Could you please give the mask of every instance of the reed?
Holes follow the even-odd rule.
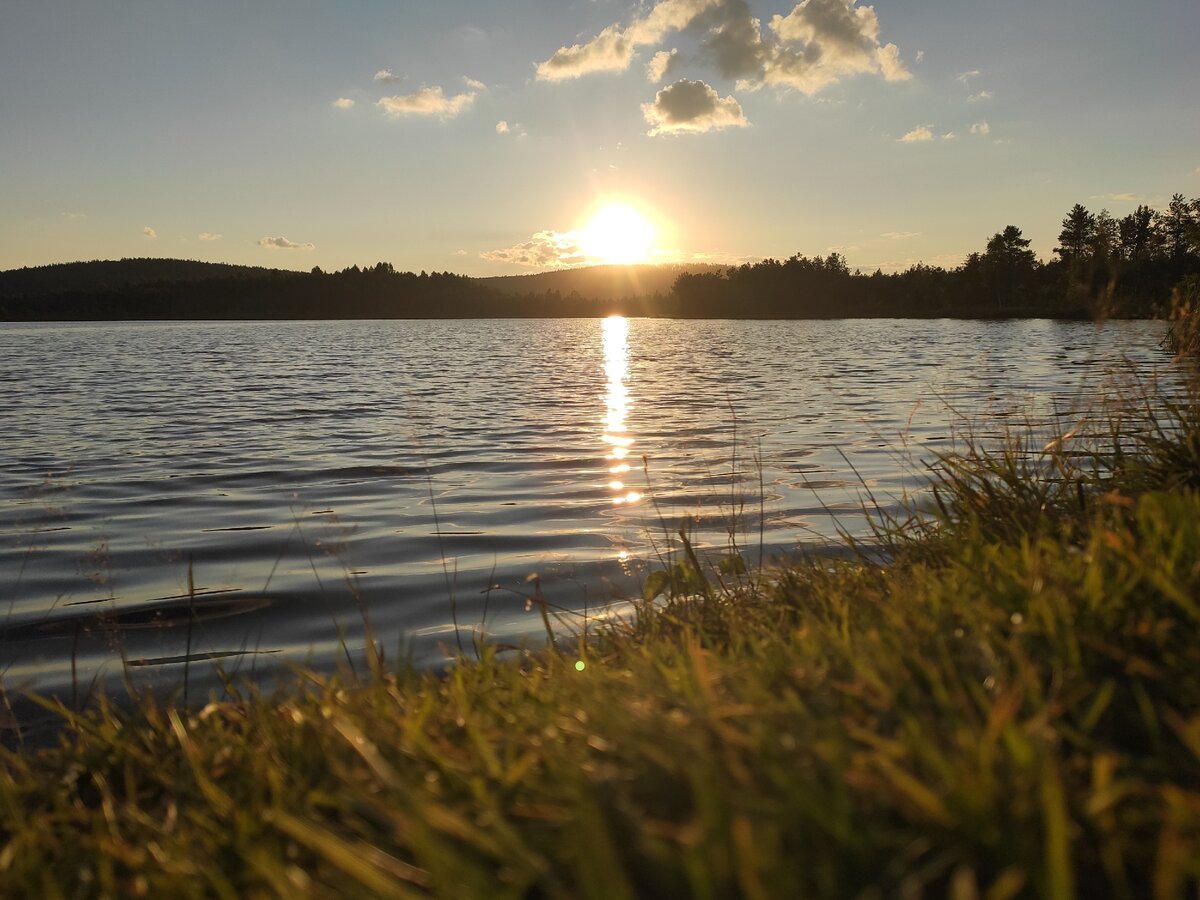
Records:
[[[694,551],[683,529],[671,602],[647,601],[633,620],[599,629],[586,644],[559,642],[502,659],[485,644],[444,676],[376,665],[363,677],[298,672],[293,689],[190,709],[144,696],[132,709],[104,702],[81,714],[56,705],[64,724],[56,747],[0,752],[0,894],[5,896],[764,897],[1194,897],[1200,880],[1200,395],[1143,385],[1139,395],[1075,434],[1018,433],[996,445],[974,440],[932,463],[928,501],[876,526],[887,555],[803,559],[781,570],[725,579]]]

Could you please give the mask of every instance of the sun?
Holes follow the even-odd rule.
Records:
[[[647,262],[653,254],[656,230],[653,224],[640,212],[629,204],[612,202],[603,205],[595,212],[580,233],[580,244],[585,256],[597,263],[626,265]]]

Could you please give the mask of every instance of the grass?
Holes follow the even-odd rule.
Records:
[[[748,897],[1183,898],[1200,892],[1200,391],[1169,397],[1148,388],[1101,428],[1047,442],[1026,433],[994,448],[971,444],[933,464],[931,501],[907,520],[877,522],[890,561],[810,559],[761,579],[722,578],[707,568],[705,583],[645,605],[635,620],[573,647],[500,660],[492,651],[441,676],[376,667],[367,678],[301,674],[293,691],[188,709],[146,697],[131,709],[104,704],[84,714],[68,713],[57,747],[0,754],[0,896]],[[688,583],[705,563],[689,555]]]

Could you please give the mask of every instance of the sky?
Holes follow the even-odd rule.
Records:
[[[855,269],[895,271],[918,261],[952,267],[1009,223],[1021,227],[1041,257],[1050,257],[1064,215],[1074,202],[1124,215],[1141,202],[1163,206],[1174,192],[1200,197],[1200,4],[1193,0],[875,0],[658,0],[438,0],[204,0],[6,0],[0,10],[0,269],[86,259],[171,257],[299,269],[392,263],[399,269],[503,275],[592,261],[587,227],[597,210],[617,202],[653,226],[653,260],[731,262],[841,252]]]

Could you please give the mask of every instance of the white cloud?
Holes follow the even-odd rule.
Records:
[[[753,89],[768,84],[813,94],[850,74],[875,73],[892,82],[911,78],[894,44],[880,44],[878,19],[872,6],[856,6],[856,0],[802,0],[786,16],[776,15],[771,19],[769,36],[763,33],[760,20],[754,17],[746,0],[661,0],[626,28],[614,23],[586,43],[563,47],[536,68],[538,80],[564,80],[599,71],[624,71],[630,66],[639,47],[658,45],[667,34],[695,24],[705,29],[700,59],[708,62],[724,77],[738,79],[738,89]],[[647,77],[656,82],[667,76],[675,53],[660,52],[647,64]]]
[[[701,81],[693,81],[684,79],[668,86],[658,92],[653,103],[643,104],[642,109],[645,119],[652,127],[648,134],[654,136],[665,134],[702,133],[731,127],[745,127],[749,124],[738,101],[731,96],[722,99],[712,87]]]
[[[983,90],[968,97],[968,102],[980,102],[990,100],[993,96],[992,92],[987,90]]]
[[[986,136],[990,134],[991,131],[990,126],[985,120],[984,122],[976,123],[971,125],[969,130],[972,135]]]
[[[918,63],[922,62],[925,56],[925,50],[918,50],[915,55],[915,61]]]
[[[454,254],[456,256],[467,256],[468,254],[465,249],[457,249]]]
[[[656,53],[646,67],[647,80],[655,84],[660,83],[671,71],[678,59],[678,52],[675,48],[669,51],[660,51]]]
[[[392,117],[411,116],[436,116],[443,119],[453,118],[461,113],[473,103],[477,95],[474,91],[447,97],[440,86],[422,88],[411,94],[380,98],[376,104]]]
[[[374,76],[374,82],[389,84],[399,82],[403,80],[401,77],[397,76],[389,69],[379,69]]]
[[[496,133],[501,135],[509,133],[510,127],[507,121],[501,120],[496,124],[495,129]]]
[[[563,233],[550,230],[535,233],[530,240],[512,247],[480,253],[481,258],[488,261],[506,263],[529,267],[546,268],[561,268],[586,263],[588,258],[581,245],[581,235],[574,231]]]
[[[222,235],[207,232],[203,232],[198,235],[198,239],[203,242],[212,242],[222,240]]]
[[[296,243],[284,237],[264,237],[257,242],[258,246],[268,249],[296,250],[311,251],[315,249],[315,245],[310,242],[306,243]]]
[[[928,142],[936,139],[930,127],[922,125],[911,130],[898,140],[901,142],[909,143]]]
[[[344,110],[352,109],[356,104],[353,99],[343,97],[336,100],[331,104],[337,109]]]
[[[965,84],[969,84],[970,80],[980,75],[981,71],[977,69],[961,73],[955,79]]]
[[[464,76],[463,81],[466,86],[473,91],[478,92],[486,91],[487,87],[483,82]]]
[[[957,139],[957,134],[952,131],[945,133],[941,136],[942,140],[953,140]]]
[[[888,232],[880,235],[880,237],[888,240],[895,241],[906,240],[920,236],[922,232]]]
[[[152,240],[158,237],[156,230],[151,227],[147,226],[143,228],[143,235]]]

